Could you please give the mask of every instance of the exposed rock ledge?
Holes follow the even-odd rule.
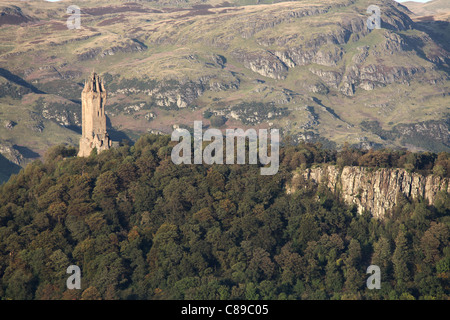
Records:
[[[318,167],[307,169],[301,172],[296,172],[293,177],[292,184],[287,187],[287,193],[294,193],[298,184],[298,180],[302,175],[304,179],[318,183],[324,182],[332,192],[339,192],[346,203],[351,204],[356,204],[359,214],[365,210],[370,211],[375,218],[383,218],[386,212],[396,204],[398,195],[402,193],[407,197],[412,199],[421,198],[427,199],[429,204],[434,204],[437,194],[441,191],[450,192],[449,179],[431,175],[425,176],[415,173],[410,173],[403,169],[387,169],[383,168],[375,170],[370,168],[345,166],[342,170],[335,166],[329,166],[325,167]]]

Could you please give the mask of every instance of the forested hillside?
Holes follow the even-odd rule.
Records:
[[[318,145],[285,146],[281,149],[279,173],[272,176],[262,176],[257,165],[174,165],[169,157],[172,145],[169,136],[144,135],[132,146],[126,144],[87,158],[77,158],[75,148],[59,146],[49,150],[44,161],[35,161],[0,187],[0,298],[5,299],[449,299],[450,264],[449,229],[450,198],[447,193],[440,194],[433,207],[420,200],[401,199],[392,212],[382,220],[373,219],[369,213],[359,214],[322,185],[315,186],[306,182],[294,194],[287,194],[285,188],[294,170],[329,163],[339,165],[363,165],[375,168],[398,166],[423,173],[449,176],[448,154],[414,153],[387,150],[364,152],[346,148],[340,152],[323,149]],[[366,269],[371,263],[381,267],[381,290],[369,290],[366,286]],[[81,269],[81,290],[68,290],[66,286],[68,265],[78,265]]]

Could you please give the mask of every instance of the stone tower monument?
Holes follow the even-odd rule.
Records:
[[[80,146],[78,156],[83,157],[88,157],[95,147],[98,153],[111,147],[111,141],[106,130],[106,117],[105,112],[106,92],[103,81],[96,73],[93,73],[85,84],[82,94],[82,136],[80,140]]]

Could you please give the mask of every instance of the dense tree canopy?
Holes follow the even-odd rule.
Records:
[[[322,149],[317,145],[284,146],[281,150],[281,168],[275,176],[261,176],[258,165],[174,165],[169,157],[172,144],[167,136],[144,135],[133,146],[125,145],[85,158],[77,158],[75,149],[59,146],[51,149],[43,162],[35,161],[0,187],[0,298],[8,299],[449,299],[450,266],[449,227],[450,196],[442,193],[434,208],[421,201],[404,199],[385,220],[375,220],[369,213],[359,214],[326,188],[307,184],[293,194],[285,194],[285,183],[290,180],[292,169],[324,163],[381,167],[401,167],[424,173],[446,176],[450,173],[448,154],[415,154],[404,151],[362,151],[345,148],[339,152]],[[381,290],[369,290],[366,286],[366,270],[371,263],[381,267]],[[81,290],[66,289],[68,265],[78,265],[82,271]]]

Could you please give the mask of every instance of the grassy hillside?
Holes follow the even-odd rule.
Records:
[[[450,4],[445,0],[434,0],[424,3],[417,2],[411,1],[401,3],[404,5],[415,14],[418,16],[439,16],[444,15],[448,16],[450,9]]]
[[[5,20],[0,21],[0,81],[5,84],[0,92],[1,122],[12,120],[20,109],[23,114],[35,112],[46,121],[50,121],[38,135],[31,130],[20,132],[19,128],[27,128],[27,117],[10,131],[5,131],[0,139],[27,148],[41,155],[49,144],[64,142],[77,145],[81,115],[80,96],[84,79],[94,70],[104,76],[108,90],[107,107],[109,129],[117,139],[133,139],[149,131],[171,132],[173,125],[193,126],[193,120],[202,120],[208,126],[209,120],[201,116],[207,111],[226,117],[227,121],[222,128],[275,127],[299,140],[307,138],[339,147],[345,143],[366,148],[381,146],[435,151],[450,150],[448,125],[449,61],[447,34],[437,22],[424,23],[411,20],[405,7],[391,0],[368,1],[360,0],[269,2],[252,3],[243,1],[212,2],[141,1],[134,3],[119,1],[81,1],[81,28],[71,30],[66,27],[68,2],[15,1],[9,0],[2,3]],[[371,3],[381,7],[382,29],[370,31],[366,28],[367,8]],[[367,120],[376,123],[387,135],[365,128]],[[16,111],[10,109],[10,105],[18,106]],[[249,109],[256,113],[249,118]]]

